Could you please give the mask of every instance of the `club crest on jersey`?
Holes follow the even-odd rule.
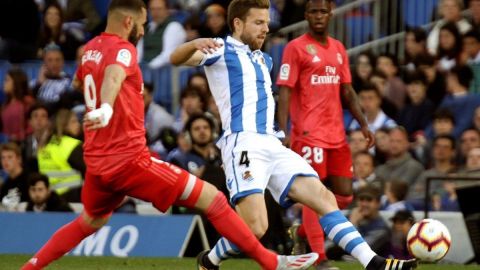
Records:
[[[280,74],[279,76],[280,80],[288,80],[290,71],[290,65],[285,63],[286,64],[283,64],[280,68]]]
[[[121,63],[128,67],[129,66],[130,66],[131,61],[132,57],[130,51],[126,49],[120,49],[117,55],[116,61]]]
[[[252,181],[253,179],[253,175],[252,177],[250,170],[249,172],[248,170],[244,172],[242,176],[243,180],[248,181]]]
[[[343,59],[341,54],[339,53],[337,53],[337,59],[339,63],[339,64],[343,64]]]
[[[306,49],[308,53],[312,55],[316,55],[317,54],[317,50],[314,44],[308,44],[307,46],[306,44]]]

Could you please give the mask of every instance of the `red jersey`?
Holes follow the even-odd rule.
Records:
[[[147,151],[144,124],[143,80],[140,68],[137,63],[137,54],[136,49],[132,44],[116,35],[102,33],[101,35],[93,39],[86,44],[81,63],[76,74],[78,79],[82,81],[84,86],[84,94],[87,112],[100,107],[101,103],[101,88],[105,70],[109,65],[117,64],[124,68],[126,77],[116,98],[113,108],[113,114],[108,126],[93,131],[85,130],[84,157],[89,173],[96,175],[103,175],[113,173],[133,160],[141,151]]]
[[[314,39],[311,35],[307,33],[289,42],[285,48],[283,55],[282,63],[276,85],[290,87],[292,91],[290,102],[290,117],[292,126],[291,135],[292,142],[297,140],[324,148],[337,148],[346,143],[340,92],[340,85],[346,83],[351,83],[351,76],[348,58],[344,47],[338,40],[328,37],[327,44],[323,45]]]

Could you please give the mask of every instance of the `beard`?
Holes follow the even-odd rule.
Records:
[[[128,41],[134,45],[135,46],[136,46],[140,38],[138,35],[137,26],[136,24],[135,24],[132,29],[128,37]]]
[[[261,42],[258,41],[254,36],[244,33],[240,36],[241,41],[248,45],[252,51],[261,49],[262,45],[263,45],[263,41]]]

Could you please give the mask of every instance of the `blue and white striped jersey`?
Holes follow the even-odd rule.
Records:
[[[228,135],[232,133],[244,131],[254,132],[264,134],[274,134],[274,124],[275,104],[272,93],[272,84],[270,73],[273,65],[271,57],[259,50],[252,52],[248,46],[230,36],[224,40],[220,39],[215,40],[219,43],[224,45],[214,53],[206,55],[200,64],[204,66],[206,74],[212,94],[219,109],[221,117],[224,135]]]

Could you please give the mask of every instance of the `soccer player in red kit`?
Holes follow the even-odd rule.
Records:
[[[86,44],[85,51],[75,77],[74,84],[83,88],[87,110],[84,120],[85,133],[84,156],[87,168],[82,195],[84,210],[81,215],[55,232],[48,242],[24,265],[22,269],[41,269],[73,248],[85,238],[94,233],[107,222],[113,211],[127,195],[151,202],[159,211],[165,211],[173,204],[197,209],[203,212],[218,231],[260,264],[262,268],[272,270],[307,269],[318,257],[315,253],[299,256],[279,256],[263,247],[243,221],[228,204],[224,195],[211,185],[175,166],[150,157],[145,141],[143,92],[143,81],[140,69],[136,61],[137,53],[134,45],[144,34],[143,26],[146,21],[146,8],[142,0],[112,0],[109,7],[106,31]],[[215,44],[205,45],[205,49]]]
[[[344,46],[337,40],[329,36],[327,30],[330,17],[332,13],[332,0],[309,0],[306,4],[305,16],[309,26],[309,32],[289,42],[285,48],[277,83],[280,87],[279,98],[279,126],[281,130],[287,131],[287,121],[290,114],[291,126],[291,134],[285,138],[284,144],[290,144],[290,148],[305,158],[317,172],[322,180],[334,193],[340,209],[346,208],[352,201],[352,165],[351,154],[346,140],[342,109],[342,100],[347,104],[351,113],[360,124],[362,132],[371,147],[374,142],[372,133],[368,130],[368,126],[357,101],[357,97],[351,85],[351,77],[348,58]],[[309,208],[304,206],[302,211],[303,223],[298,229],[290,232],[306,237],[313,251],[317,252],[320,256],[317,262],[317,269],[338,269],[329,266],[325,256],[323,232],[318,221],[317,214]]]

